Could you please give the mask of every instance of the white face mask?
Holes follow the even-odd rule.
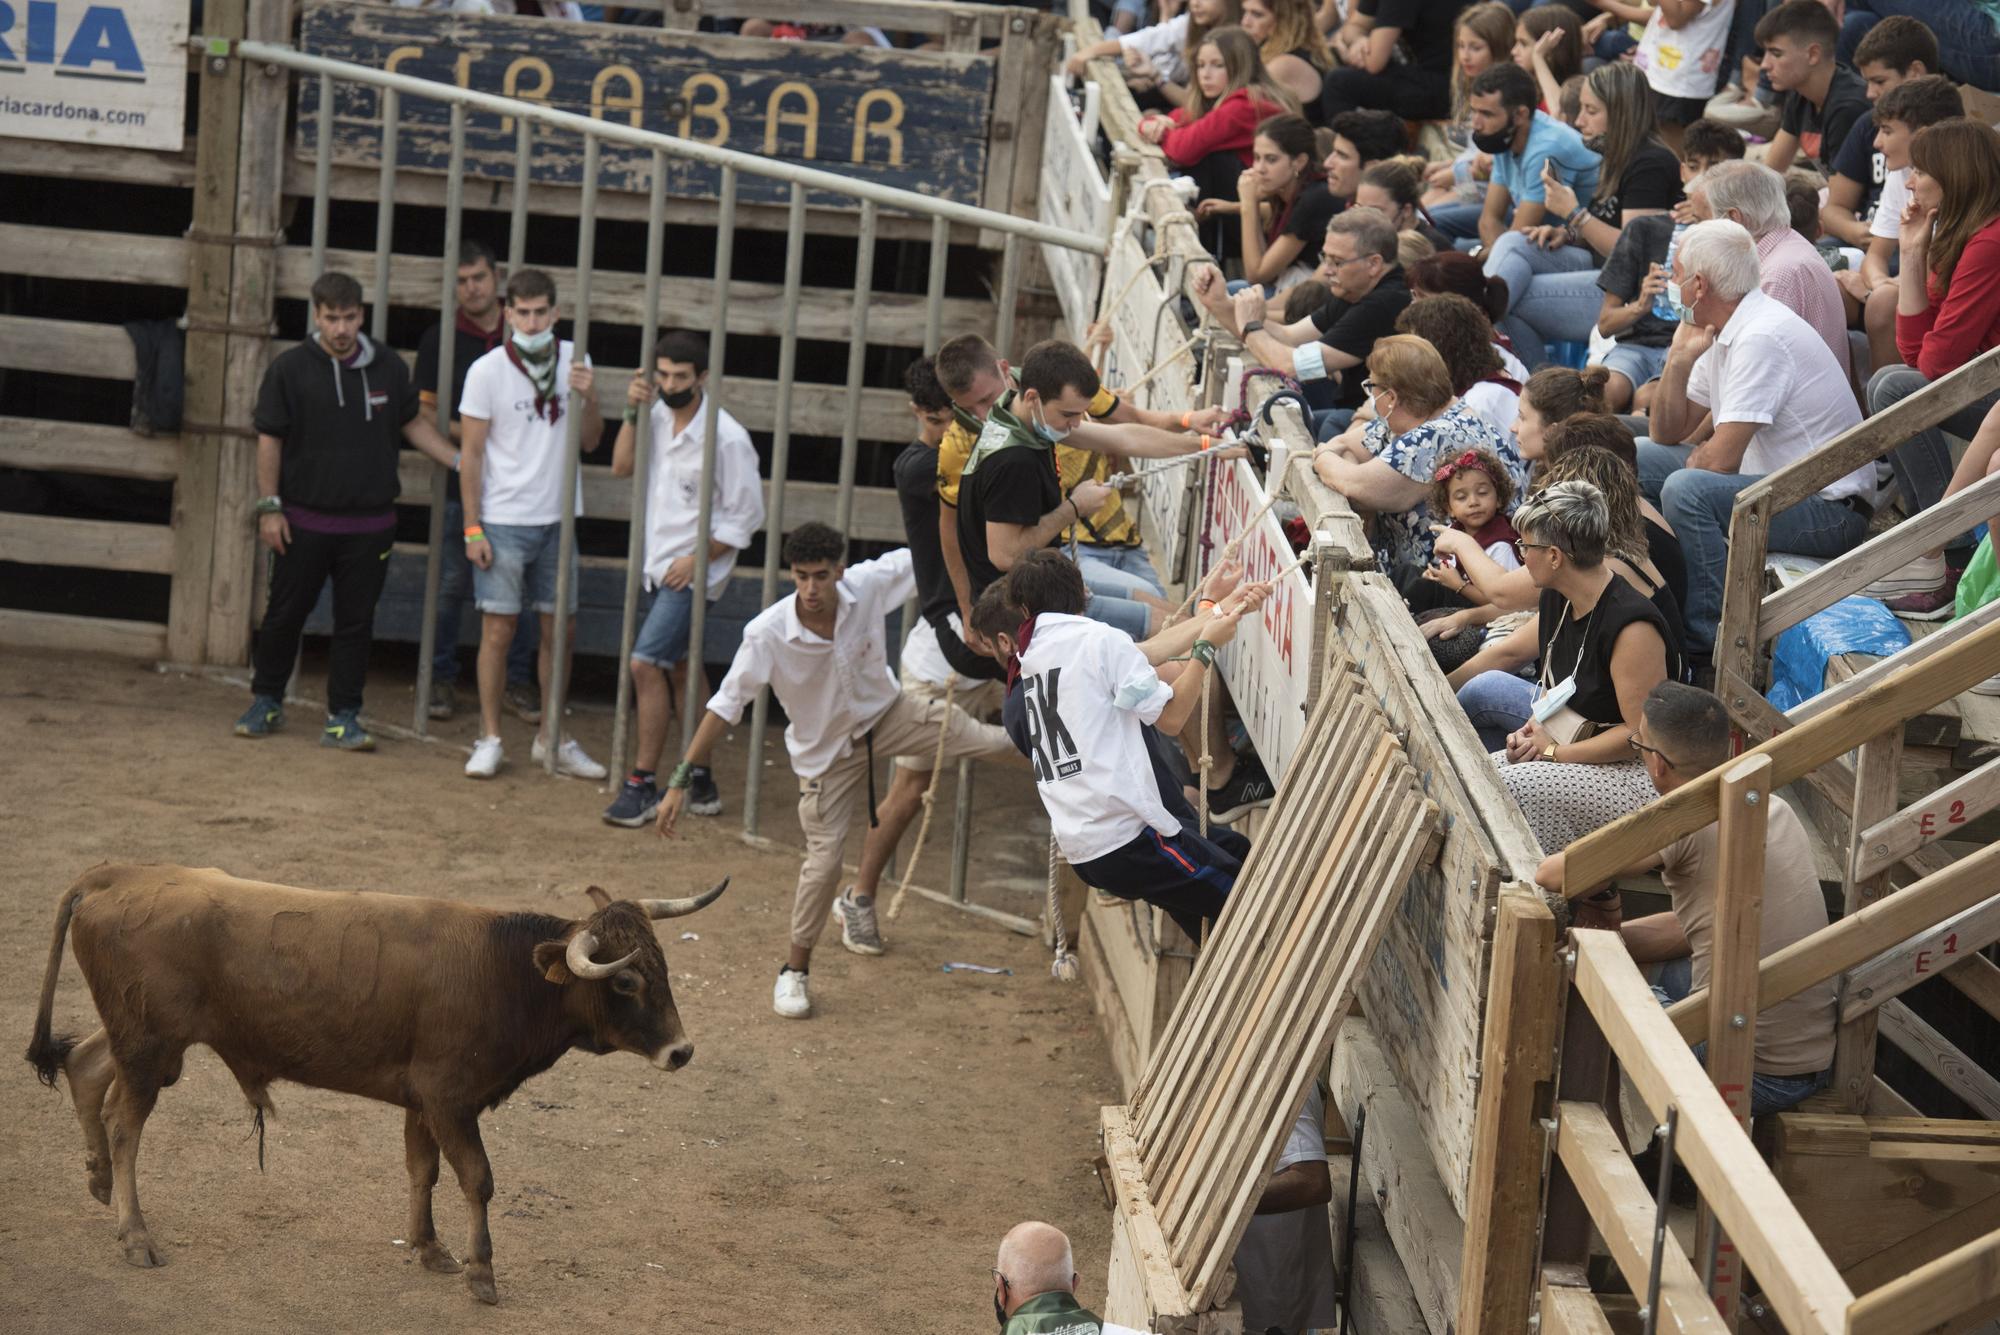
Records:
[[[1666,295],[1669,303],[1672,307],[1679,322],[1685,324],[1695,324],[1695,318],[1691,307],[1684,302],[1681,287],[1677,282],[1669,280],[1666,290]]]
[[[516,330],[511,333],[511,338],[516,347],[524,353],[532,355],[544,351],[554,338],[553,330],[545,330],[531,334]]]
[[[1060,443],[1069,435],[1071,429],[1067,428],[1060,431],[1048,425],[1045,411],[1038,408],[1037,413],[1038,420],[1033,424],[1037,432],[1047,441],[1052,444]]]

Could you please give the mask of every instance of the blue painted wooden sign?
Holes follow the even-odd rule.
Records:
[[[313,0],[302,13],[301,46],[311,54],[549,105],[568,111],[968,203],[980,202],[996,64],[991,57],[733,37],[525,17],[460,14]],[[379,166],[383,131],[379,89],[335,81],[332,112],[333,160],[340,165]],[[443,173],[449,163],[449,107],[444,102],[402,97],[396,150],[400,167]],[[513,180],[516,142],[513,120],[473,110],[467,117],[466,174],[483,180]],[[583,152],[580,135],[537,134],[530,171],[538,183],[580,184]],[[602,188],[647,190],[651,152],[606,141],[601,146]],[[716,198],[720,169],[670,157],[668,193],[677,198]],[[299,79],[297,152],[311,160],[318,144],[319,80]],[[787,184],[746,174],[738,178],[743,202],[784,202]],[[813,203],[837,206],[852,201],[815,195]]]

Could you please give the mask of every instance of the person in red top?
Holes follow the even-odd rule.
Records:
[[[1899,226],[1900,270],[1895,332],[1898,348],[1908,365],[1879,370],[1868,385],[1871,411],[1880,412],[2000,343],[2000,132],[1969,118],[1940,121],[1919,131],[1910,144],[1909,199]],[[1975,400],[1933,428],[1917,432],[1889,457],[1905,502],[1913,513],[1938,503],[1951,479],[1954,465],[1944,432],[1969,440],[2000,398],[2000,391]],[[1903,615],[1935,620],[1952,614],[1955,574],[1971,556],[1971,536],[1961,533],[1939,554],[1929,554],[1864,590]]]
[[[1258,125],[1268,117],[1299,109],[1290,95],[1273,84],[1264,68],[1257,44],[1241,26],[1218,27],[1203,40],[1195,55],[1192,87],[1187,102],[1170,116],[1151,113],[1140,121],[1140,136],[1160,146],[1170,164],[1192,170],[1214,155],[1233,154],[1236,162],[1227,168],[1227,196],[1232,198],[1237,175],[1254,164],[1253,142]]]

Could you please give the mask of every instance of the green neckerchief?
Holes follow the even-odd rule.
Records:
[[[954,403],[953,412],[956,422],[976,437],[982,432],[985,424],[981,419]],[[1019,389],[1019,370],[1010,367],[1007,374],[1007,393],[1008,398]]]
[[[1004,1335],[1099,1335],[1102,1323],[1096,1315],[1081,1307],[1071,1292],[1053,1291],[1037,1295],[1018,1307],[1005,1326]]]
[[[1009,391],[995,404],[983,426],[979,430],[974,447],[962,471],[961,477],[973,475],[981,461],[1002,449],[1018,447],[1034,448],[1045,452],[1053,450],[1053,443],[1047,440],[1029,424],[1013,414],[1011,410],[1017,391]]]

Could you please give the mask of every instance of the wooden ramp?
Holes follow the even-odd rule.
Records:
[[[1314,1073],[1324,1068],[1338,1027],[1412,871],[1434,851],[1438,816],[1387,719],[1363,681],[1342,662],[1328,681],[1263,829],[1220,921],[1148,1062],[1129,1106],[1103,1109],[1105,1152],[1118,1201],[1106,1319],[1160,1332],[1226,1329],[1231,1258]]]

